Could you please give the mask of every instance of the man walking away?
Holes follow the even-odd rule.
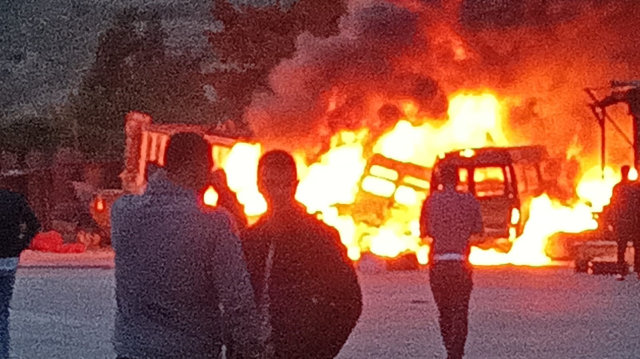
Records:
[[[14,287],[16,272],[21,252],[26,249],[40,228],[40,225],[34,213],[23,196],[1,188],[0,193],[0,359],[5,359],[9,358],[10,337],[9,332],[9,309]]]
[[[630,167],[625,165],[621,167],[621,180],[613,189],[611,201],[610,217],[613,227],[618,249],[617,253],[618,273],[615,278],[619,280],[624,280],[628,271],[625,259],[625,254],[627,249],[628,243],[634,240],[637,235],[638,227],[636,211],[637,207],[636,191],[632,181],[629,178]]]
[[[163,359],[170,358],[217,359],[220,355],[223,339],[228,335],[239,347],[233,349],[238,358],[257,358],[260,350],[258,322],[254,296],[239,240],[232,232],[231,221],[226,212],[205,210],[200,204],[198,196],[207,181],[212,162],[208,143],[201,136],[191,133],[182,133],[172,136],[166,154],[165,169],[159,170],[149,179],[147,189],[142,196],[125,195],[112,206],[112,241],[116,253],[115,266],[117,311],[115,323],[114,348],[120,358],[141,359],[146,358]]]
[[[295,200],[298,178],[294,159],[285,151],[270,151],[261,158],[258,168],[258,186],[268,203],[268,212],[243,234],[243,244],[256,295],[260,301],[260,305],[268,305],[272,328],[271,341],[276,359],[328,359],[337,356],[356,324],[362,311],[362,297],[357,275],[336,230],[326,225],[307,213],[304,207]]]
[[[430,255],[430,284],[433,296],[439,312],[439,322],[444,344],[448,354],[448,359],[463,359],[468,329],[468,308],[473,284],[471,266],[467,259],[470,252],[470,243],[472,235],[482,235],[483,231],[482,219],[479,202],[471,194],[456,192],[458,177],[456,168],[452,166],[443,166],[438,174],[443,185],[443,190],[434,192],[425,202],[421,214],[421,228],[423,237],[429,237],[433,239]]]

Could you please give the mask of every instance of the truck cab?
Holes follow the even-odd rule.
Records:
[[[109,236],[110,230],[110,210],[113,203],[125,193],[141,194],[145,190],[150,168],[162,168],[169,139],[173,134],[184,132],[193,132],[201,134],[210,143],[214,163],[221,164],[237,142],[248,142],[243,136],[225,135],[229,130],[221,126],[217,127],[181,124],[153,124],[150,117],[141,113],[133,112],[127,115],[126,122],[127,143],[125,155],[125,171],[120,174],[121,182],[121,188],[103,188],[96,191],[90,206],[90,212],[94,220],[102,230],[103,235]],[[104,241],[110,243],[108,238]],[[204,203],[207,199],[205,194]]]

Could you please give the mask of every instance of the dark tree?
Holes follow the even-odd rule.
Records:
[[[116,157],[122,154],[124,146],[124,115],[132,109],[143,110],[147,101],[143,98],[148,94],[143,90],[147,81],[142,72],[147,72],[143,65],[144,49],[148,51],[150,46],[145,41],[139,10],[128,7],[116,16],[112,26],[100,36],[95,62],[83,79],[76,96],[71,99],[71,122],[78,138],[78,143],[81,151],[94,157]],[[165,52],[159,49],[153,53]],[[153,63],[146,65],[151,67]]]
[[[153,117],[155,122],[208,122],[210,104],[204,95],[204,79],[200,69],[201,61],[199,57],[190,55],[169,56],[164,45],[166,34],[162,27],[159,15],[154,12],[144,12],[134,8],[128,8],[116,16],[113,25],[100,38],[95,62],[82,81],[77,95],[70,100],[69,127],[75,128],[80,150],[94,158],[122,159],[124,147],[124,118],[127,113],[134,110],[148,113]]]
[[[224,116],[237,120],[241,118],[245,108],[250,104],[252,94],[256,91],[268,89],[268,76],[271,71],[282,59],[291,57],[295,51],[295,41],[301,33],[308,32],[316,36],[326,37],[338,33],[338,25],[340,17],[345,14],[347,9],[345,0],[302,0],[285,9],[279,2],[275,5],[262,7],[245,6],[241,8],[234,7],[228,0],[215,0],[214,15],[225,25],[222,31],[208,34],[210,43],[223,68],[213,74],[213,83],[220,99],[220,109]]]
[[[47,118],[36,117],[23,119],[4,126],[0,130],[0,151],[4,151],[16,154],[19,158],[20,163],[30,151],[36,151],[41,152],[48,156],[52,156],[60,143],[62,134],[60,130],[55,125],[55,121]]]

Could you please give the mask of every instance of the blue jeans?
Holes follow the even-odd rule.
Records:
[[[9,359],[9,353],[10,340],[9,331],[9,310],[10,302],[12,297],[15,280],[15,271],[4,271],[0,270],[0,359]]]

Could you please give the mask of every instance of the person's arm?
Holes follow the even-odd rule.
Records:
[[[20,220],[21,226],[24,229],[21,234],[22,242],[22,250],[28,248],[32,240],[40,229],[41,227],[39,222],[35,214],[29,205],[26,199],[21,195],[19,195],[18,200],[18,207],[20,215]]]
[[[336,357],[357,323],[362,312],[362,294],[357,274],[352,262],[348,257],[346,249],[340,241],[339,232],[332,228],[319,228],[314,246],[308,253],[307,263],[310,271],[314,271],[318,287],[311,283],[307,283],[312,294],[309,312],[311,316],[309,317],[315,324],[313,328],[306,328],[304,332],[307,337],[317,337],[318,346],[313,348],[319,357]]]
[[[237,230],[236,233],[240,233],[245,230],[248,226],[248,220],[246,214],[245,216],[244,207],[237,199],[236,195],[230,190],[232,189],[228,189],[224,192],[219,192],[220,197],[218,203],[220,208],[226,210],[232,217],[234,221],[235,226]]]
[[[113,250],[117,253],[120,246],[127,238],[135,238],[135,236],[132,232],[132,227],[129,223],[131,210],[127,208],[132,195],[124,195],[114,202],[110,209],[111,237],[111,243]]]
[[[248,220],[244,210],[244,206],[239,201],[235,192],[228,187],[226,173],[221,168],[212,174],[212,184],[219,196],[218,204],[222,208],[226,209],[234,218],[238,231],[243,231],[248,225]]]
[[[340,257],[343,263],[347,264],[348,266],[352,268],[354,267],[353,262],[349,257],[348,253],[348,249],[346,245],[342,241],[341,236],[339,231],[332,227],[328,227],[323,228],[328,232],[324,234],[328,239],[330,239],[328,243],[332,243],[336,244],[330,250],[337,250]]]
[[[621,184],[616,184],[612,191],[612,195],[610,201],[609,210],[611,223],[615,226],[618,218],[621,213]]]
[[[348,248],[342,243],[339,232],[333,228],[329,228],[328,236],[333,240],[331,241],[338,244],[333,248],[338,252],[335,258],[339,257],[342,263],[337,262],[333,265],[336,269],[341,268],[343,272],[342,277],[344,280],[339,284],[343,286],[343,293],[348,299],[350,308],[355,309],[355,313],[349,313],[355,315],[355,321],[358,319],[362,310],[362,295],[357,273],[353,262],[348,255]],[[327,252],[330,253],[331,249],[328,248]],[[353,325],[356,326],[354,321]],[[320,262],[318,265],[322,265]],[[337,285],[335,282],[333,285]],[[330,260],[327,261],[329,264]]]
[[[215,268],[213,279],[219,295],[220,303],[225,321],[225,327],[234,346],[233,352],[239,358],[257,358],[262,349],[260,325],[254,293],[245,261],[240,241],[230,228],[230,219],[224,214],[226,223],[212,233],[216,238],[215,252],[213,260]],[[218,212],[217,216],[222,215]]]

